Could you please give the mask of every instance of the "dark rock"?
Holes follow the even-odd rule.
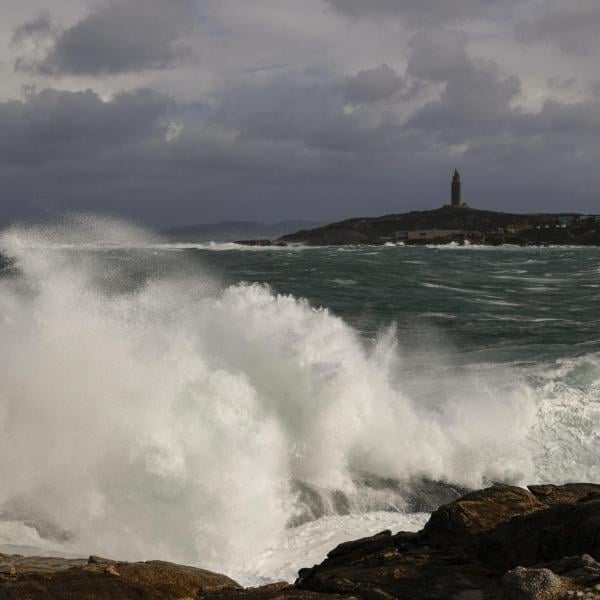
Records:
[[[542,565],[557,574],[586,586],[597,586],[600,582],[600,564],[594,560],[591,556],[585,554],[580,556],[565,557],[557,561],[555,561]]]
[[[363,549],[367,544],[372,551],[379,540],[381,548],[390,547],[391,531],[387,530],[370,537],[351,541],[340,544],[334,549],[327,554],[329,558],[345,557]]]
[[[448,503],[459,498],[469,490],[442,482],[437,482],[422,478],[417,478],[409,480],[401,480],[379,477],[366,473],[357,473],[355,477],[355,483],[368,492],[373,491],[375,496],[381,490],[386,499],[381,501],[375,510],[388,511],[395,511],[402,507],[402,512],[431,512],[437,509],[440,505]],[[303,482],[296,480],[292,482],[293,492],[297,498],[297,504],[300,509],[288,522],[288,526],[293,527],[315,520],[329,513],[333,506],[335,514],[343,515],[352,513],[352,502],[342,491],[338,490],[331,492],[315,488]]]
[[[517,598],[546,599],[566,597],[567,591],[583,591],[596,584],[596,559],[600,559],[600,485],[568,485],[564,486],[534,486],[531,491],[513,486],[496,486],[469,494],[435,511],[423,531],[417,534],[382,534],[338,546],[321,565],[301,571],[296,587],[326,593],[354,594],[362,598],[383,597],[440,600]]]
[[[13,600],[95,600],[100,599],[113,600],[139,598],[154,600],[193,598],[200,592],[230,588],[239,588],[238,584],[229,578],[209,571],[158,561],[131,563],[106,560],[99,557],[72,560],[66,559],[0,555],[0,595]]]
[[[384,600],[409,598],[413,600],[553,600],[574,597],[600,598],[600,485],[573,484],[562,486],[533,486],[528,490],[511,486],[496,486],[466,495],[436,510],[422,532],[392,534],[388,530],[370,537],[341,544],[319,565],[301,570],[295,585],[282,583],[244,590],[229,578],[202,570],[160,562],[126,563],[91,556],[88,560],[42,559],[0,555],[0,600],[117,598],[224,600],[228,599],[307,600],[329,599]]]
[[[445,540],[452,544],[456,542],[457,536],[466,540],[474,540],[474,535],[490,530],[516,516],[528,513],[546,507],[546,505],[525,489],[511,486],[495,486],[487,489],[467,494],[461,498],[447,505],[441,507],[433,513],[423,532],[424,537],[434,537],[438,544]]]
[[[107,564],[119,562],[113,560],[93,555],[91,555],[88,559],[88,564]]]
[[[600,560],[600,499],[570,504],[558,504],[549,508],[520,516],[501,524],[480,541],[481,557],[485,562],[497,570],[508,569],[515,565],[531,566],[543,562],[558,560],[566,556],[589,554],[596,560]]]
[[[552,485],[543,485],[527,486],[531,493],[539,499],[545,504],[549,506],[562,503],[571,503],[589,500],[595,498],[600,499],[600,486],[595,484],[569,484],[560,486]]]

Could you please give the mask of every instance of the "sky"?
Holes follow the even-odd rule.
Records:
[[[333,220],[435,208],[449,201],[451,175],[456,166],[463,177],[463,199],[475,208],[520,212],[551,211],[600,213],[600,35],[600,2],[594,0],[253,0],[26,0],[2,0],[0,14],[0,224],[51,219],[74,212],[89,212],[121,217],[156,228],[224,220],[277,221],[291,219]]]

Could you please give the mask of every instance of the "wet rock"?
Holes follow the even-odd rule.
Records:
[[[587,554],[580,556],[576,556],[564,557],[560,560],[551,562],[544,565],[555,573],[562,576],[578,582],[582,585],[598,587],[596,591],[600,591],[600,564]]]
[[[422,532],[393,534],[389,531],[338,545],[321,564],[301,570],[294,586],[283,583],[244,590],[227,577],[198,569],[160,562],[136,563],[117,562],[95,556],[85,560],[0,556],[0,600],[49,599],[125,599],[129,598],[219,600],[233,599],[304,600],[332,599],[383,600],[409,598],[413,600],[549,600],[561,598],[600,598],[600,485],[573,484],[562,486],[532,486],[529,490],[511,486],[496,486],[466,495],[437,509]]]
[[[569,484],[560,486],[554,485],[538,485],[528,486],[528,488],[534,496],[548,506],[559,504],[572,503],[594,499],[600,499],[600,486],[593,484],[580,483],[582,484]]]
[[[179,600],[183,598],[195,598],[199,592],[239,588],[238,584],[226,576],[203,570],[160,561],[137,563],[118,562],[96,557],[88,559],[67,559],[0,555],[0,599],[21,600],[128,600],[134,598],[142,598],[152,600]]]
[[[600,560],[600,497],[592,496],[585,500],[581,498],[573,503],[552,505],[548,508],[515,517],[509,521],[501,523],[480,540],[481,556],[485,562],[499,569],[509,569],[516,565],[528,566],[560,559],[566,556],[588,554],[595,560]]]
[[[435,538],[437,544],[445,542],[455,545],[457,536],[464,540],[473,541],[475,535],[489,530],[515,517],[548,507],[531,493],[524,489],[511,486],[495,486],[484,490],[470,493],[453,502],[441,507],[433,513],[423,531],[423,535]]]
[[[471,598],[481,600],[504,598],[552,598],[567,597],[567,591],[590,593],[590,586],[597,584],[597,561],[600,557],[600,485],[575,484],[564,486],[536,486],[529,490],[511,486],[496,486],[469,494],[438,509],[423,530],[416,534],[384,532],[375,536],[337,546],[322,564],[300,571],[296,587],[322,593],[354,594],[362,598],[373,597],[385,593],[395,598],[461,600]]]

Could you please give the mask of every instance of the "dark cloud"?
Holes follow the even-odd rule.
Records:
[[[241,139],[275,141],[299,143],[308,148],[348,153],[370,150],[375,151],[384,146],[389,133],[391,115],[382,107],[361,103],[354,111],[348,108],[348,84],[349,80],[293,87],[288,89],[286,80],[271,87],[253,89],[251,93],[238,93],[224,104],[218,114],[218,120],[239,131]],[[372,87],[361,81],[360,92],[363,101],[368,97],[382,99],[380,77],[370,78]]]
[[[172,66],[190,54],[190,50],[183,40],[195,25],[197,16],[194,0],[109,0],[71,26],[57,30],[48,15],[43,15],[16,28],[12,40],[19,44],[42,33],[52,37],[52,42],[42,57],[21,56],[16,62],[17,69],[55,75],[97,75],[133,72],[148,69],[162,69]]]
[[[49,12],[45,11],[40,13],[35,17],[19,25],[13,30],[12,39],[13,44],[18,45],[30,39],[35,40],[53,37],[58,34],[58,26],[53,20]]]
[[[372,68],[359,71],[355,76],[348,79],[345,83],[344,88],[345,99],[352,104],[359,104],[375,102],[388,98],[404,87],[404,81],[392,68],[385,64]]]
[[[529,80],[535,61],[519,71],[512,33],[514,22],[493,20],[518,0],[501,3],[490,0],[326,0],[338,10],[303,16],[307,20],[286,30],[287,5],[281,0],[279,12],[267,10],[259,23],[247,23],[254,10],[241,11],[236,3],[214,2],[208,10],[223,11],[224,22],[205,26],[209,39],[196,40],[209,64],[195,74],[202,79],[201,93],[186,73],[152,74],[151,87],[173,90],[180,102],[152,90],[134,90],[105,97],[94,91],[29,90],[20,101],[0,101],[0,174],[3,184],[2,222],[38,213],[40,205],[53,210],[95,210],[112,212],[161,226],[222,219],[257,219],[312,218],[322,220],[435,207],[447,202],[449,173],[457,165],[464,176],[466,199],[475,207],[514,210],[596,210],[596,190],[599,186],[600,84],[563,67],[564,56]],[[60,27],[50,15],[43,13],[13,31],[13,41],[35,50],[30,67],[46,73],[97,75],[158,68],[180,61],[185,36],[196,20],[192,1],[111,0],[70,27]],[[365,19],[351,25],[366,38],[345,47],[348,21],[337,13]],[[289,43],[301,26],[309,28],[320,17],[318,34],[305,41],[303,32]],[[395,18],[412,31],[384,27],[377,17]],[[562,8],[557,0],[542,0],[552,14]],[[115,80],[107,77],[98,84],[103,91],[114,89]],[[489,18],[470,33],[468,18]],[[265,42],[257,36],[265,27],[278,31]],[[575,0],[564,7],[571,15],[585,3]],[[532,10],[528,24],[543,23],[543,15]],[[117,79],[119,87],[141,81],[138,77]],[[390,36],[381,44],[370,36],[384,32]],[[510,52],[503,53],[504,35],[510,36]],[[527,40],[556,39],[534,34]]]
[[[473,61],[469,56],[466,49],[467,40],[463,34],[455,32],[436,33],[422,32],[414,37],[411,44],[411,56],[408,63],[408,73],[416,77],[444,84],[440,97],[418,109],[409,122],[409,126],[433,133],[438,141],[444,141],[451,144],[468,144],[474,139],[499,133],[505,128],[515,114],[511,104],[522,88],[520,82],[515,76],[503,76],[495,64],[488,61]]]
[[[218,116],[223,122],[239,131],[243,138],[295,142],[310,148],[365,155],[379,155],[383,153],[403,153],[405,145],[438,148],[440,144],[466,146],[483,137],[497,134],[510,125],[517,112],[511,105],[520,93],[521,85],[518,78],[503,74],[497,65],[489,61],[473,60],[467,52],[467,38],[462,32],[425,30],[416,34],[411,41],[406,73],[402,77],[386,65],[360,71],[354,76],[342,80],[290,89],[288,80],[281,81],[281,91],[261,87],[251,96],[236,93],[236,100],[229,101]],[[423,90],[425,98],[437,97],[408,108],[418,90]],[[412,138],[418,132],[417,140]]]
[[[409,44],[410,52],[408,58],[407,72],[419,79],[438,81],[447,81],[456,75],[472,71],[473,66],[467,52],[468,36],[463,32],[451,30],[424,31],[413,36]]]
[[[528,21],[516,25],[515,32],[518,40],[525,43],[543,42],[556,44],[565,54],[582,55],[590,54],[599,47],[598,32],[600,25],[600,3],[596,0],[570,0],[566,2],[561,2],[553,5],[548,3],[538,6],[534,14]]]
[[[39,93],[29,92],[24,100],[0,103],[0,164],[7,165],[35,166],[65,159],[82,159],[95,156],[101,152],[130,144],[138,144],[165,137],[168,131],[168,117],[173,105],[171,100],[151,90],[140,90],[118,94],[110,101],[104,102],[94,91],[72,92],[47,89]]]
[[[443,24],[471,18],[479,18],[483,16],[492,16],[496,13],[505,14],[524,0],[505,0],[501,3],[494,3],[489,0],[327,0],[328,3],[341,13],[354,17],[384,17],[395,16],[401,19],[409,26],[427,26]]]

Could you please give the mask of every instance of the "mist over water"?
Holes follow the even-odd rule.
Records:
[[[310,249],[264,254],[261,268],[273,271],[299,254],[318,271],[302,285],[300,269],[289,294],[260,283],[243,283],[233,270],[246,270],[245,281],[265,281],[247,252],[235,252],[229,271],[216,261],[170,247],[129,226],[85,219],[59,229],[7,231],[0,237],[0,249],[15,262],[0,284],[0,544],[22,544],[57,552],[86,555],[93,553],[134,560],[159,558],[212,568],[248,582],[293,573],[299,566],[287,552],[309,532],[334,545],[337,530],[351,537],[397,524],[417,528],[426,517],[415,515],[414,495],[435,481],[454,487],[475,487],[499,480],[518,484],[575,479],[598,481],[600,363],[593,349],[570,358],[529,361],[456,360],[445,334],[436,330],[433,316],[420,331],[394,327],[394,319],[383,318],[375,332],[364,335],[331,297],[337,315],[306,297],[316,292],[312,285],[331,257]],[[339,297],[361,294],[357,272],[338,276]],[[427,271],[420,283],[444,286]],[[355,260],[371,260],[363,248]],[[421,305],[433,315],[448,313]],[[427,369],[415,362],[425,354]],[[498,304],[498,316],[511,309]],[[447,287],[463,290],[454,280]],[[356,320],[363,318],[357,301]]]

